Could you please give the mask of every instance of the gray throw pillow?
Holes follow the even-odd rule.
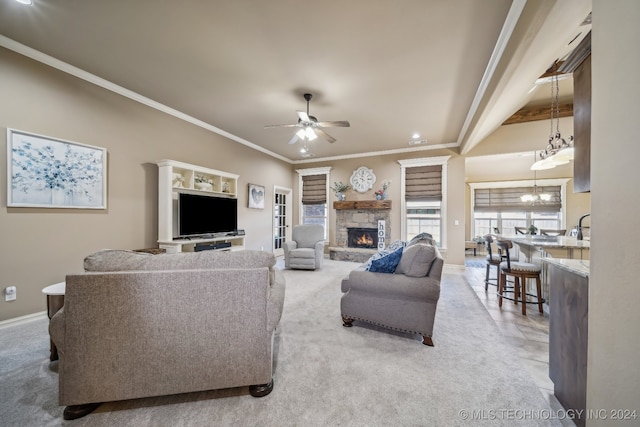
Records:
[[[405,248],[399,263],[395,271],[395,274],[403,274],[410,277],[422,277],[426,276],[432,263],[436,257],[436,250],[434,246],[422,243],[416,243]]]

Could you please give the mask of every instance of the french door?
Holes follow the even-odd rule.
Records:
[[[289,225],[291,216],[291,198],[292,190],[288,188],[274,186],[274,196],[273,231],[273,251],[276,256],[280,256],[284,255],[283,249],[284,243],[291,238],[291,229]]]

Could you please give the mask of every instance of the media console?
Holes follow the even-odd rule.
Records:
[[[190,252],[202,249],[235,251],[244,249],[244,230],[236,230],[223,233],[186,237],[174,237],[179,235],[177,214],[178,198],[180,193],[221,197],[236,199],[238,175],[171,160],[162,160],[158,162],[159,171],[158,182],[158,244],[161,249],[165,249],[167,253],[184,252]]]
[[[244,249],[244,235],[240,236],[225,236],[202,238],[179,238],[168,241],[159,241],[159,247],[166,250],[167,253],[186,252],[193,252],[207,249],[210,250],[225,250],[236,251]]]

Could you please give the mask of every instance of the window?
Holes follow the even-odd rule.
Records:
[[[516,237],[515,226],[528,228],[532,224],[539,229],[561,229],[561,216],[560,212],[541,213],[539,212],[522,212],[507,212],[503,213],[495,212],[475,212],[473,221],[474,227],[473,236],[482,236],[488,234],[495,234],[494,228],[500,229],[500,234],[506,237]]]
[[[438,246],[442,247],[446,246],[446,184],[447,162],[450,156],[442,156],[430,158],[399,160],[402,171],[402,195],[401,199],[402,209],[404,213],[403,217],[401,234],[404,240],[409,240],[419,234],[425,232],[432,235]]]
[[[470,184],[472,191],[471,197],[472,209],[472,225],[471,236],[481,236],[494,232],[496,227],[502,235],[509,237],[515,237],[515,226],[528,228],[531,224],[540,229],[561,229],[565,216],[565,209],[562,203],[566,193],[566,179],[559,180],[544,180],[544,186],[537,189],[540,193],[544,192],[552,195],[551,201],[532,205],[521,201],[520,195],[531,192],[533,183],[528,181],[484,183],[474,183]]]
[[[330,168],[316,168],[312,169],[297,170],[300,178],[299,182],[300,194],[300,213],[299,224],[318,224],[323,226],[324,230],[324,238],[327,239],[328,221],[327,192],[328,194],[328,175]]]
[[[424,232],[431,234],[439,246],[441,243],[441,201],[429,202],[411,202],[407,201],[406,221],[407,227],[406,240],[408,241],[417,235]]]

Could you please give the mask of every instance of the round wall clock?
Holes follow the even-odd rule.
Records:
[[[353,189],[361,193],[363,193],[371,189],[376,181],[376,177],[372,169],[362,166],[355,170],[352,175],[350,179],[350,184],[352,185]]]

